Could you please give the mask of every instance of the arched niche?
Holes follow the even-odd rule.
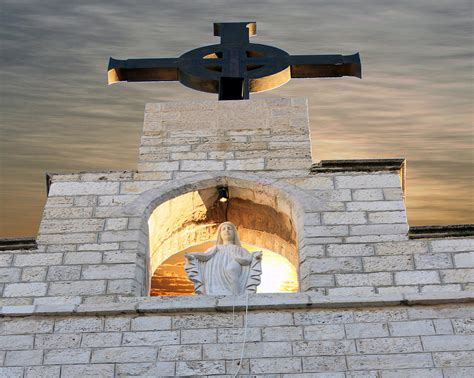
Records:
[[[145,263],[137,265],[137,285],[143,279],[139,291],[144,295],[149,294],[152,275],[156,268],[174,254],[187,248],[213,239],[218,224],[226,219],[225,209],[216,208],[217,187],[226,186],[229,190],[230,200],[226,218],[237,225],[242,242],[271,250],[287,258],[296,268],[299,274],[298,242],[302,236],[298,235],[304,228],[305,210],[301,204],[309,201],[305,192],[296,186],[270,178],[265,178],[251,173],[226,171],[224,177],[223,172],[201,173],[165,183],[141,193],[134,201],[117,210],[114,217],[127,217],[136,221],[141,219],[141,225],[138,231],[138,259]]]
[[[169,200],[157,206],[148,219],[150,262],[150,272],[153,276],[151,280],[151,292],[163,293],[156,286],[162,276],[156,276],[157,269],[164,264],[168,264],[170,269],[175,269],[170,266],[171,262],[181,266],[180,270],[172,273],[181,273],[181,277],[176,278],[183,285],[187,285],[182,279],[183,268],[184,250],[203,251],[212,246],[218,224],[228,220],[235,224],[242,242],[246,244],[267,251],[267,260],[273,251],[288,260],[296,270],[298,266],[297,239],[295,225],[290,212],[291,204],[285,203],[284,199],[278,198],[273,191],[260,191],[250,187],[241,187],[228,183],[227,187],[229,195],[228,201],[223,203],[218,200],[217,186],[210,187],[185,193]],[[296,284],[297,288],[297,278],[295,273]]]

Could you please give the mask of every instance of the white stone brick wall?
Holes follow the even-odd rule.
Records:
[[[457,304],[455,299],[445,304],[416,305],[416,300],[407,299],[408,306],[401,305],[402,297],[381,303],[367,299],[364,306],[355,306],[354,301],[322,303],[315,297],[289,302],[290,296],[267,295],[263,301],[256,296],[252,296],[247,320],[243,311],[244,299],[237,300],[237,309],[216,307],[216,300],[212,305],[184,298],[173,300],[167,312],[163,312],[163,298],[146,301],[149,311],[136,311],[141,305],[137,302],[117,304],[107,309],[103,306],[79,305],[68,309],[63,307],[29,308],[23,312],[4,309],[0,325],[0,376],[17,377],[103,376],[108,377],[127,375],[153,376],[194,375],[217,376],[230,375],[236,372],[242,346],[245,319],[248,327],[240,374],[288,377],[294,376],[329,377],[468,377],[474,366],[474,340],[472,322],[473,305]],[[280,309],[264,310],[269,303],[280,304]],[[438,297],[439,301],[449,301],[447,297]]]

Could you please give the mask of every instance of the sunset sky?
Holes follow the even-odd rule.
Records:
[[[474,62],[473,4],[468,0],[429,0],[305,1],[301,0],[255,1],[88,1],[72,2],[56,0],[4,0],[0,6],[1,56],[0,228],[0,237],[36,236],[46,196],[45,172],[135,170],[145,103],[207,99],[217,97],[187,89],[178,83],[118,84],[109,87],[106,83],[108,58],[174,57],[194,48],[220,42],[212,33],[212,22],[257,21],[257,33],[252,42],[276,46],[292,54],[361,54],[363,79],[294,80],[282,87],[253,97],[307,97],[309,101],[311,134],[313,143],[313,159],[407,158],[407,206],[410,225],[464,223],[474,223],[473,154]]]

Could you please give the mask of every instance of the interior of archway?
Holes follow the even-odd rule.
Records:
[[[149,228],[151,286],[150,295],[191,295],[193,287],[184,270],[184,254],[188,251],[204,251],[213,245],[217,226],[227,220],[235,224],[244,247],[249,251],[262,250],[264,254],[262,264],[262,282],[258,292],[293,292],[298,290],[297,270],[298,262],[295,227],[288,211],[291,207],[269,191],[260,193],[254,189],[228,186],[229,200],[224,203],[218,201],[218,193],[216,187],[190,192],[174,198],[158,206],[151,215],[148,222]]]

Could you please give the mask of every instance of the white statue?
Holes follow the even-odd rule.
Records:
[[[185,269],[189,278],[194,284],[196,294],[219,295],[242,295],[248,293],[255,293],[258,285],[260,284],[262,252],[261,251],[250,253],[242,247],[237,232],[236,226],[229,222],[224,222],[218,226],[216,245],[205,252],[186,253],[187,262]]]

